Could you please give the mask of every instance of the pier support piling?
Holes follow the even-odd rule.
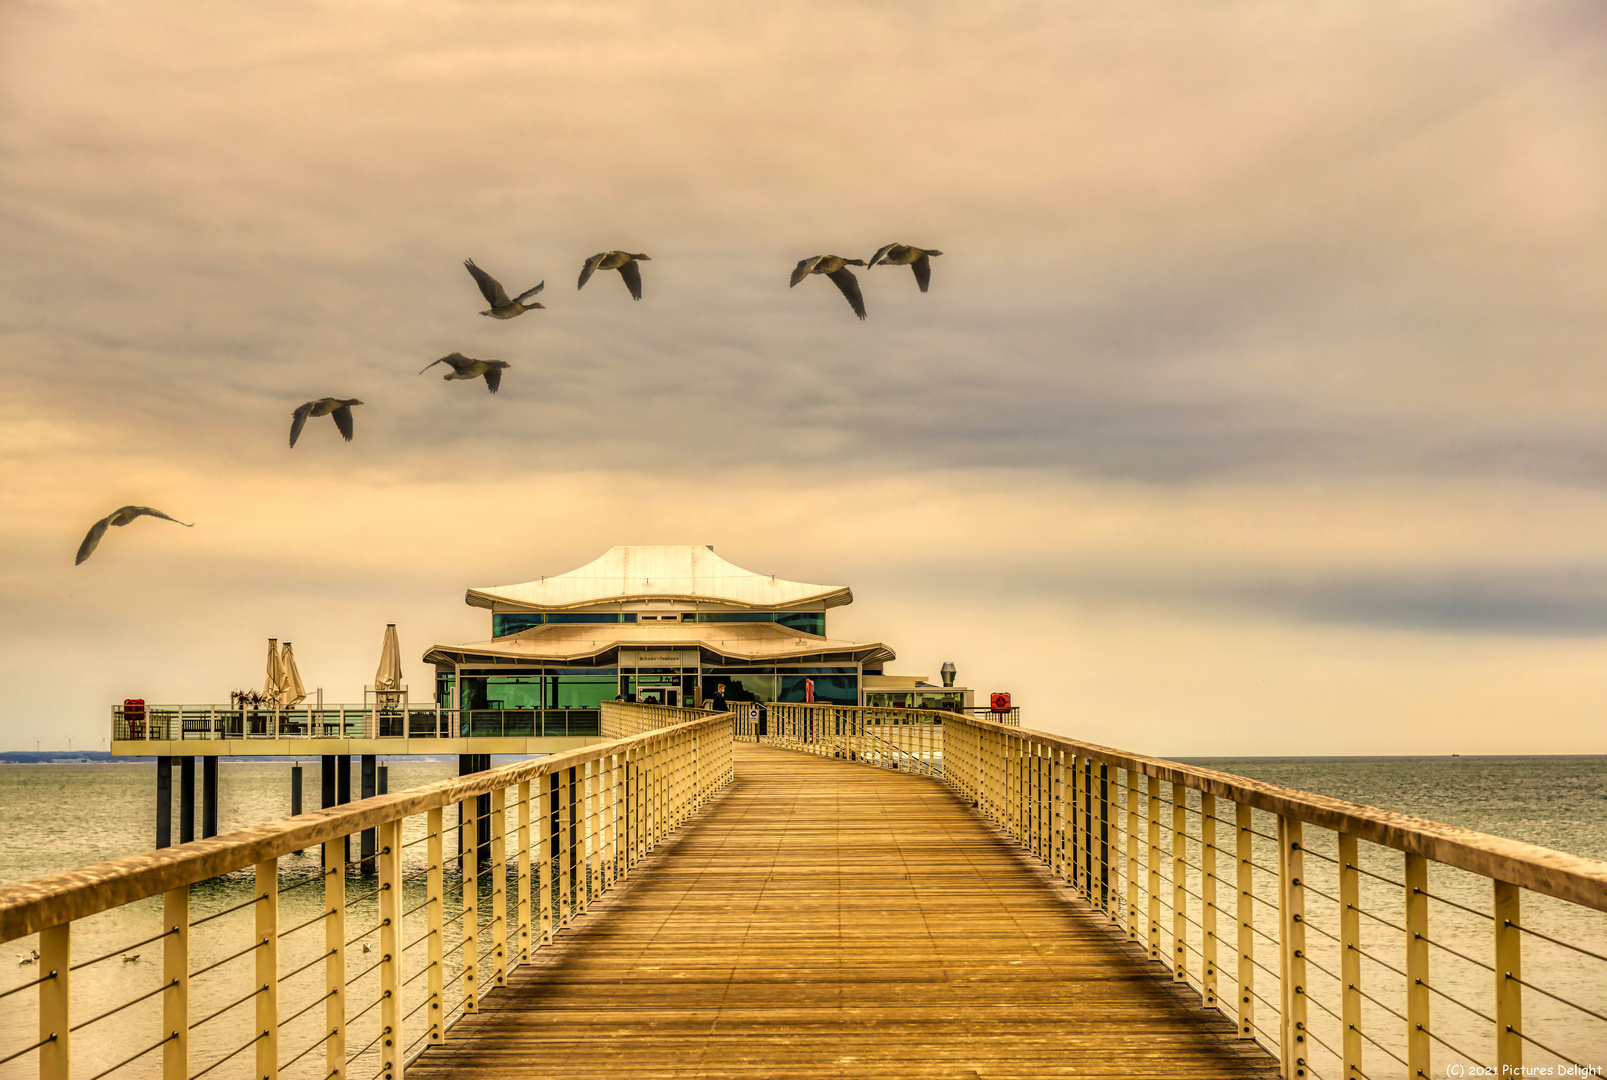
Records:
[[[203,786],[202,809],[202,838],[210,838],[216,836],[218,832],[219,792],[219,756],[207,756],[202,759]]]
[[[336,805],[337,796],[336,777],[336,757],[332,755],[322,755],[320,762],[321,808],[326,809]],[[326,859],[328,850],[327,844],[324,849]]]
[[[303,773],[301,765],[298,761],[292,766],[291,775],[291,816],[300,815],[303,811]],[[302,850],[298,849],[295,854],[301,854]]]
[[[490,825],[491,797],[488,793],[475,798],[475,819],[473,832],[476,846],[476,866],[490,860]],[[490,754],[459,754],[459,775],[463,776],[490,769]],[[459,806],[460,822],[458,848],[460,859],[460,871],[462,867],[462,856],[465,850],[465,836],[469,831],[469,823],[463,819],[463,804]]]
[[[366,799],[376,795],[377,775],[377,755],[361,755],[361,798]],[[363,831],[361,835],[361,857],[363,861],[361,869],[364,874],[375,873],[376,829],[370,828]]]
[[[337,794],[337,801],[339,805],[349,804],[352,800],[351,795],[351,760],[349,755],[336,755],[335,760],[336,764],[335,771]],[[350,836],[344,838],[344,862],[349,865],[351,861]]]
[[[180,843],[187,843],[195,840],[195,756],[185,756],[179,759],[181,767],[180,808]]]
[[[172,758],[167,756],[157,757],[156,816],[156,847],[160,849],[171,845],[172,777]]]

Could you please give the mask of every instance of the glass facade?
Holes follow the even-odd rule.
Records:
[[[854,706],[858,704],[858,682],[856,676],[848,675],[781,674],[777,676],[779,683],[779,695],[775,700],[782,702],[805,702],[808,698],[806,681],[812,679],[814,687],[813,700],[818,703]]]
[[[825,636],[825,612],[699,612],[683,615],[683,621],[691,622],[723,624],[761,622],[774,622],[798,631],[816,636]]]
[[[604,612],[600,613],[521,613],[493,614],[493,637],[505,637],[543,624],[607,624],[634,623],[638,620],[635,613]]]

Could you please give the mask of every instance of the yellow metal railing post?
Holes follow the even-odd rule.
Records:
[[[1215,795],[1202,791],[1200,808],[1201,824],[1200,852],[1201,856],[1202,942],[1202,1003],[1205,1008],[1218,1008],[1218,901],[1216,808]]]
[[[1516,885],[1497,880],[1493,882],[1494,894],[1494,921],[1496,1053],[1497,1075],[1504,1077],[1523,1075],[1522,1006],[1521,935],[1521,889]]]
[[[255,927],[258,945],[255,951],[255,977],[259,990],[256,996],[256,1029],[259,1034],[256,1044],[256,1075],[264,1080],[274,1080],[278,1071],[278,910],[277,859],[269,859],[255,864],[255,887],[258,901],[255,907]]]
[[[1428,931],[1428,860],[1422,856],[1407,852],[1404,861],[1406,952],[1407,1059],[1409,1078],[1432,1076],[1431,1063]]]
[[[1278,823],[1279,855],[1280,1037],[1282,1075],[1289,1080],[1303,1080],[1308,1075],[1307,1016],[1303,849],[1303,825],[1298,819],[1280,815]]]
[[[403,1007],[403,912],[401,820],[397,819],[376,826],[376,841],[379,851],[377,862],[379,885],[378,905],[380,962],[379,966],[381,1043],[380,1052],[383,1080],[404,1080],[402,1054],[406,1046],[402,1021],[406,1013]]]
[[[463,1009],[466,1014],[478,1012],[479,989],[478,970],[479,861],[478,840],[477,797],[471,796],[459,804],[460,810],[461,888],[462,931],[462,973],[464,997]]]
[[[323,844],[325,932],[326,955],[325,960],[326,991],[325,1008],[325,1029],[329,1037],[325,1047],[326,1075],[333,1080],[343,1080],[347,1074],[346,1041],[346,967],[345,960],[346,938],[345,868],[346,838],[342,836],[328,840]]]
[[[517,861],[516,873],[517,889],[517,964],[529,963],[531,948],[531,816],[532,783],[528,780],[520,783],[517,790],[518,804]]]
[[[538,881],[537,892],[540,944],[547,945],[552,942],[554,928],[553,855],[553,822],[552,791],[558,779],[554,774],[539,778],[536,786],[539,792],[539,812],[534,816],[538,833],[536,840]]]
[[[189,1080],[189,950],[190,944],[189,885],[165,892],[163,902],[163,924],[167,934],[163,948],[163,1036],[169,1040],[163,1047],[163,1080]]]
[[[40,931],[39,967],[46,973],[39,985],[39,1040],[42,1044],[39,1051],[39,1080],[70,1080],[70,1029],[71,923],[63,923]]]
[[[555,856],[558,865],[557,884],[557,894],[554,901],[554,930],[561,930],[569,925],[571,916],[572,842],[571,777],[573,770],[568,768],[559,769],[558,785],[557,834],[557,849]]]
[[[1252,862],[1252,813],[1249,805],[1235,802],[1236,853],[1236,889],[1238,1016],[1239,1038],[1254,1039],[1254,930],[1254,916]]]
[[[1053,810],[1051,850],[1052,856],[1052,872],[1064,881],[1066,877],[1065,868],[1066,849],[1065,838],[1065,751],[1056,751],[1051,757],[1051,794]]]
[[[1173,926],[1172,931],[1174,950],[1173,982],[1187,982],[1187,925],[1186,804],[1186,788],[1181,782],[1173,781],[1171,785],[1172,805],[1172,862]]]
[[[445,920],[443,810],[438,807],[428,811],[426,817],[427,836],[426,845],[426,912],[427,932],[426,947],[428,1011],[427,1016],[429,1045],[440,1045],[444,1040],[445,1016],[442,1008],[444,1001],[444,928]]]
[[[1341,983],[1342,1063],[1345,1069],[1344,1080],[1359,1080],[1364,1077],[1362,1055],[1362,1018],[1360,928],[1360,883],[1358,843],[1355,836],[1341,832],[1337,834],[1338,845],[1340,969]]]
[[[1124,837],[1127,859],[1127,920],[1128,940],[1135,942],[1143,940],[1140,929],[1139,888],[1142,842],[1142,828],[1141,797],[1139,789],[1139,775],[1130,768],[1124,771],[1127,794],[1127,826]]]
[[[1151,960],[1160,960],[1160,814],[1159,781],[1157,777],[1145,775],[1148,817],[1147,843],[1148,847],[1147,871],[1148,899],[1148,945]]]
[[[498,785],[491,793],[491,855],[492,867],[491,886],[493,967],[493,986],[506,986],[507,957],[506,832],[506,789]]]

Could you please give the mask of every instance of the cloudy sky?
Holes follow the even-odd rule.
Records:
[[[462,605],[462,590],[570,570],[614,543],[710,543],[739,566],[856,589],[832,635],[889,642],[914,675],[952,659],[977,690],[1011,689],[1035,726],[1163,754],[1607,752],[1607,16],[1586,0],[1179,4],[891,0],[219,3],[10,0],[0,17],[0,745],[98,747],[111,700],[212,701],[260,679],[264,638],[293,639],[307,684],[348,701],[371,679],[385,622],[398,622],[414,688],[426,687],[425,647],[485,636],[486,615]],[[798,258],[828,252],[862,258],[893,239],[944,250],[925,296],[903,268],[861,271],[870,318],[858,323],[828,281],[786,282]],[[546,310],[495,323],[460,265],[468,255],[516,290],[546,279]],[[351,445],[317,419],[293,452],[284,445],[291,409],[321,395],[362,398]],[[91,521],[131,501],[198,523],[192,531],[147,519],[113,533],[85,566],[71,557]],[[609,274],[573,290],[584,257],[614,247],[651,254],[640,304]],[[417,370],[450,350],[511,361],[499,395]]]

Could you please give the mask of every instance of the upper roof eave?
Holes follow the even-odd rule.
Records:
[[[780,610],[847,605],[854,600],[850,587],[788,581],[750,571],[730,563],[707,547],[682,545],[638,546],[615,546],[590,563],[567,573],[512,585],[473,587],[466,590],[465,602],[472,607],[491,608],[500,605],[514,610],[560,611],[637,601],[700,603],[756,610]]]

